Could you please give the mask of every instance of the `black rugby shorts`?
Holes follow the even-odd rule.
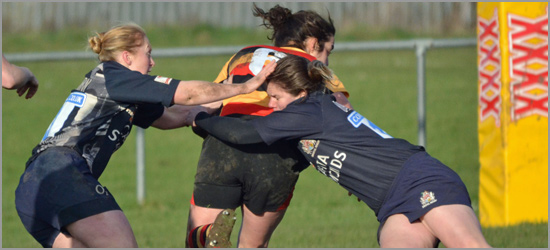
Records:
[[[262,214],[267,211],[277,211],[291,196],[300,172],[310,165],[297,148],[297,141],[280,141],[269,146],[263,143],[244,145],[236,145],[223,142],[211,136],[207,136],[203,143],[203,147],[198,164],[194,187],[194,204],[201,207],[218,208],[235,208],[244,204],[255,214]]]
[[[74,150],[62,147],[53,147],[44,151],[30,163],[21,177],[15,193],[15,203],[18,214],[28,232],[44,247],[51,247],[55,239],[60,232],[68,234],[64,227],[69,224],[81,219],[110,210],[121,210],[111,193],[93,177],[85,160]]]

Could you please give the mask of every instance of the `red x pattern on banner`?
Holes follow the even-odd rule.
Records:
[[[490,20],[485,20],[480,18],[478,23],[479,37],[478,46],[480,58],[478,68],[480,87],[479,91],[480,95],[480,114],[479,112],[481,122],[492,116],[494,119],[497,126],[500,126],[501,100],[501,60],[499,44],[499,38],[497,13],[495,12],[493,16]]]
[[[512,118],[513,122],[532,115],[539,115],[548,117],[548,16],[546,15],[533,19],[511,14],[509,16],[509,23],[510,31],[509,35],[510,45],[510,72],[511,80]]]

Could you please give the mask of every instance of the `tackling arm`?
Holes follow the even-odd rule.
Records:
[[[263,142],[263,140],[252,124],[245,120],[237,118],[228,117],[212,116],[204,112],[200,112],[195,118],[194,124],[218,139],[235,144],[250,144]]]

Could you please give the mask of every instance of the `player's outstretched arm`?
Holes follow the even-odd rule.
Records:
[[[211,114],[218,110],[221,105],[221,101],[211,103],[191,106],[185,105],[174,105],[168,108],[165,108],[164,114],[151,125],[154,127],[160,129],[172,129],[189,126],[193,125],[194,119],[197,114],[201,112],[205,112]]]
[[[38,90],[38,82],[34,75],[28,68],[24,67],[20,67],[11,63],[7,60],[2,53],[2,87],[8,89],[16,89],[17,95],[21,96],[27,93],[25,97],[27,99],[32,98]]]
[[[263,84],[267,76],[274,71],[276,64],[273,60],[268,64],[254,77],[242,84],[220,84],[202,81],[181,81],[176,91],[173,102],[176,104],[187,105],[196,105],[214,102],[241,94],[245,94],[253,92]]]

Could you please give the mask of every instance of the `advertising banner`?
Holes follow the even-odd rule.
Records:
[[[481,2],[477,4],[478,72],[478,91],[479,95],[478,118],[478,130],[480,165],[479,211],[481,226],[506,226],[526,222],[548,222],[548,2]]]

